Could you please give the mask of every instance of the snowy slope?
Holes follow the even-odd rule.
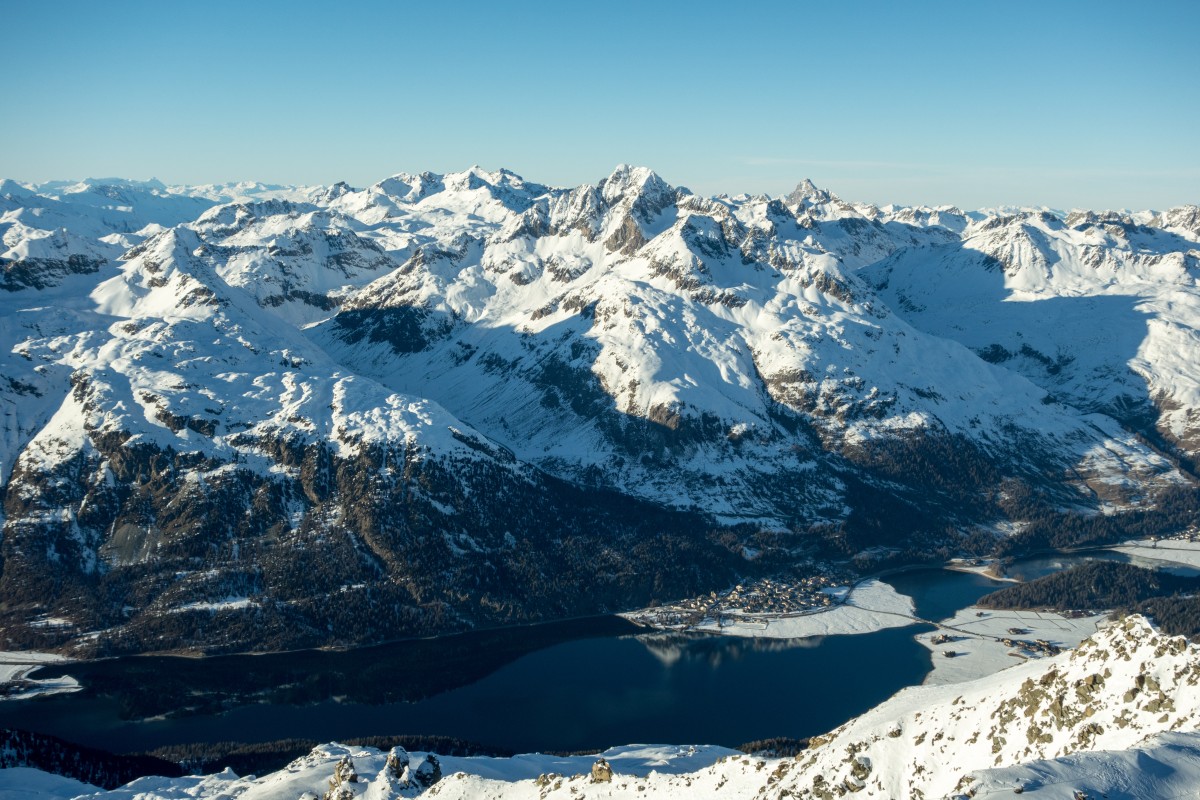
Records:
[[[1175,223],[1165,229],[1136,224],[1126,216],[1075,213],[1064,219],[1045,213],[1024,213],[992,218],[968,226],[961,241],[937,247],[909,249],[864,270],[863,277],[878,288],[885,300],[923,330],[962,342],[990,362],[1019,373],[1048,390],[1056,398],[1084,410],[1108,414],[1142,432],[1158,433],[1191,455],[1200,445],[1195,409],[1200,393],[1194,366],[1200,354],[1196,312],[1200,309],[1200,248],[1181,208],[1163,215]]]
[[[803,186],[783,203],[762,198],[706,200],[672,187],[647,169],[620,167],[600,184],[531,198],[527,186],[506,173],[396,179],[338,199],[337,205],[384,229],[420,230],[421,237],[404,239],[404,266],[348,296],[340,313],[310,333],[335,358],[401,391],[424,393],[502,442],[521,458],[574,481],[610,486],[651,500],[704,509],[725,519],[781,522],[842,505],[842,487],[826,464],[829,451],[843,453],[868,442],[922,432],[966,437],[996,458],[1058,461],[1061,471],[1100,493],[1170,475],[1170,466],[1113,424],[1049,402],[1038,385],[988,363],[948,339],[925,335],[890,310],[847,270],[908,247],[958,240],[952,229],[937,224],[953,212],[927,213],[868,219],[826,192]]]
[[[51,634],[27,623],[50,607],[61,609],[60,640],[80,634],[79,646],[137,648],[167,636],[201,646],[245,646],[249,640],[294,644],[336,638],[359,641],[548,613],[563,615],[596,598],[565,599],[497,569],[494,559],[520,558],[524,568],[550,574],[550,540],[625,511],[628,504],[579,497],[566,487],[556,486],[429,400],[396,393],[335,363],[300,332],[219,274],[228,264],[194,230],[180,226],[156,235],[128,252],[122,266],[65,309],[24,309],[34,321],[15,331],[16,356],[29,364],[31,390],[15,383],[17,399],[39,398],[42,424],[26,443],[29,418],[21,407],[14,414],[12,450],[21,449],[7,487],[4,539],[8,632],[34,638]],[[354,618],[342,629],[327,625],[335,607],[356,598],[383,606],[376,616]],[[204,622],[214,612],[247,626],[225,624],[220,635],[206,634]],[[618,532],[618,539],[657,522],[651,513]],[[52,575],[61,583],[49,593],[41,582]],[[175,575],[168,584],[157,579],[160,570]],[[129,600],[111,603],[113,589]],[[621,593],[622,579],[606,591]]]
[[[130,252],[120,274],[98,284],[89,297],[95,311],[86,331],[72,337],[54,337],[25,352],[32,358],[73,368],[77,389],[57,413],[58,423],[43,428],[25,455],[28,467],[56,461],[54,441],[72,442],[97,433],[130,433],[129,445],[140,441],[213,455],[238,447],[237,441],[257,438],[265,426],[277,438],[331,436],[343,445],[428,435],[437,449],[476,453],[447,433],[458,422],[428,402],[393,395],[366,380],[344,373],[292,327],[278,325],[242,292],[226,284],[205,255],[205,245],[196,235],[181,227],[161,233]]]
[[[347,217],[304,203],[273,201],[260,203],[225,205],[208,210],[191,227],[201,235],[209,251],[219,258],[218,272],[226,282],[251,292],[262,306],[270,308],[292,325],[303,325],[325,319],[337,309],[340,299],[354,289],[400,266],[375,241],[358,234],[362,227]]]
[[[13,339],[35,327],[42,338],[23,341],[16,349],[19,360],[33,364],[27,385],[17,384],[17,400],[41,399],[44,423],[21,449],[7,490],[5,540],[8,590],[21,599],[22,584],[49,570],[85,578],[153,560],[186,562],[203,552],[209,569],[142,600],[140,611],[164,610],[226,595],[236,584],[264,596],[250,605],[272,602],[271,580],[237,565],[239,548],[255,545],[244,526],[279,524],[296,531],[309,510],[325,501],[340,468],[365,473],[382,469],[383,478],[451,463],[461,472],[482,461],[492,475],[524,487],[530,480],[512,458],[430,401],[399,395],[340,368],[291,326],[281,324],[244,292],[222,281],[197,234],[179,227],[157,235],[130,252],[119,273],[102,281],[71,311],[56,309],[10,334]],[[402,498],[453,516],[463,503],[431,484]],[[98,610],[67,602],[68,616],[82,629]],[[16,409],[13,438],[28,433],[29,416]],[[4,318],[20,325],[23,314]],[[253,507],[258,519],[244,519]],[[51,600],[35,594],[23,600]]]
[[[1018,766],[991,769],[979,772],[972,786],[975,798],[1010,796],[1020,786],[1021,794],[1044,800],[1077,800],[1080,793],[1089,798],[1106,798],[1110,800],[1182,800],[1195,797],[1200,786],[1200,734],[1192,733],[1167,733],[1148,738],[1145,742],[1128,749],[1081,753],[1056,759],[1036,761]]]
[[[131,246],[167,226],[189,221],[211,206],[213,202],[183,194],[170,194],[161,183],[108,179],[26,186],[7,179],[0,184],[0,375],[0,482],[7,482],[17,455],[52,414],[68,387],[63,365],[30,363],[25,343],[86,330],[93,322],[87,296],[96,283],[112,275],[116,260]]]
[[[908,689],[868,713],[823,737],[795,769],[810,782],[817,772],[832,783],[863,784],[868,796],[912,797],[918,789],[929,796],[942,796],[967,785],[964,776],[980,769],[1066,755],[1076,751],[1133,747],[1155,732],[1200,728],[1200,694],[1197,649],[1181,637],[1167,637],[1155,632],[1144,619],[1133,617],[1102,631],[1061,657],[1020,665],[972,683]]]
[[[9,800],[66,800],[95,792],[96,787],[65,777],[26,767],[0,768],[0,793]]]

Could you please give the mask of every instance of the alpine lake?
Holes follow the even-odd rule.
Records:
[[[0,702],[0,726],[31,730],[114,752],[139,752],[166,745],[303,738],[325,741],[373,735],[445,735],[513,752],[596,750],[627,743],[700,743],[731,746],[771,737],[801,738],[824,733],[873,707],[904,687],[920,684],[932,668],[932,653],[913,638],[931,627],[921,623],[864,634],[787,639],[755,639],[699,633],[653,632],[618,617],[606,616],[405,641],[354,650],[206,657],[142,656],[41,667],[35,678],[72,675],[84,686],[80,692]],[[920,568],[881,579],[913,599],[917,618],[944,619],[1005,584],[977,573]],[[1127,561],[1120,553],[1108,552],[1027,559],[1011,567],[1008,573],[1028,580],[1095,557]]]

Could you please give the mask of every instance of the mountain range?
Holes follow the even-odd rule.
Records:
[[[182,649],[220,651],[359,643],[480,626],[621,610],[726,587],[748,575],[816,573],[835,564],[864,570],[963,553],[1015,552],[1169,530],[1195,518],[1200,437],[1200,207],[1124,212],[877,206],[848,202],[805,181],[787,196],[698,196],[644,168],[621,166],[597,184],[565,189],[539,185],[505,170],[392,176],[372,186],[286,187],[246,183],[188,187],[116,179],[0,185],[0,474],[4,501],[0,550],[0,625],[10,647],[64,648],[80,656]]]

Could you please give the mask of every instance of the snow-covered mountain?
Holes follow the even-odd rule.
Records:
[[[1046,401],[1046,390],[1010,370],[998,369],[948,338],[928,336],[889,309],[851,269],[900,250],[959,240],[948,228],[866,219],[828,193],[803,185],[783,203],[762,198],[706,200],[669,186],[650,170],[622,167],[598,185],[538,195],[510,174],[472,172],[413,191],[405,180],[386,201],[389,215],[428,221],[425,241],[404,240],[405,265],[348,296],[339,314],[310,332],[339,361],[401,391],[429,395],[533,464],[581,483],[602,485],[661,503],[698,508],[731,522],[813,522],[844,503],[845,487],[829,459],[853,459],[876,443],[919,432],[961,439],[1020,470],[1055,462],[1063,474],[1078,468],[1078,487],[1108,495],[1115,486],[1172,479],[1170,466],[1113,424]],[[385,185],[341,196],[334,205],[359,212],[384,203]]]
[[[3,592],[24,604],[23,615],[33,636],[105,629],[100,645],[144,650],[159,635],[208,648],[305,641],[382,639],[399,632],[453,628],[484,620],[572,614],[591,609],[581,598],[536,587],[574,580],[585,565],[557,564],[574,551],[548,547],[550,537],[589,536],[583,527],[614,519],[614,544],[631,537],[630,551],[671,537],[651,530],[657,514],[620,498],[591,497],[526,465],[430,400],[400,394],[340,366],[290,324],[223,279],[219,271],[230,266],[191,229],[177,226],[134,246],[88,293],[65,296],[48,317],[60,323],[51,336],[21,339],[13,353],[40,382],[13,391],[30,409],[12,414],[18,424],[35,411],[45,414],[40,425],[10,432],[17,455],[6,493]],[[51,602],[71,611],[48,628],[41,620]],[[348,603],[339,631],[328,628],[336,603]],[[521,562],[498,570],[491,559],[508,552]],[[129,599],[116,609],[104,600],[114,590]],[[615,579],[607,602],[617,602],[624,581]],[[208,630],[214,612],[235,618]],[[466,586],[476,593],[465,607],[459,595]],[[686,577],[678,591],[694,591],[695,578]],[[361,615],[355,606],[380,607],[377,614]]]
[[[711,747],[631,746],[614,748],[596,757],[439,758],[425,754],[325,745],[274,774],[241,779],[230,772],[208,777],[143,778],[109,793],[90,793],[87,786],[51,784],[37,773],[13,776],[16,787],[54,786],[59,797],[123,798],[228,797],[263,800],[308,797],[381,800],[402,797],[525,799],[557,797],[600,798],[841,798],[982,798],[1016,793],[1059,798],[1119,797],[1140,800],[1190,796],[1200,778],[1200,646],[1156,632],[1143,617],[1131,617],[1103,629],[1075,649],[1053,658],[1033,660],[969,683],[909,688],[810,744],[808,749],[789,759],[764,758]]]
[[[1194,412],[1200,393],[1195,374],[1196,312],[1200,307],[1200,236],[1195,229],[1196,207],[1173,209],[1140,224],[1128,215],[1075,212],[1063,218],[1043,212],[990,217],[967,227],[961,240],[943,245],[908,249],[866,269],[863,275],[893,307],[900,308],[914,325],[933,334],[961,342],[988,361],[1022,375],[1080,411],[1104,413],[1152,439],[1161,438],[1194,459],[1200,447],[1200,421]]]
[[[723,587],[746,573],[812,569],[813,558],[914,558],[967,545],[971,533],[1067,513],[1082,519],[1138,513],[1140,526],[1174,524],[1159,512],[1162,497],[1195,494],[1197,225],[1195,207],[1127,215],[882,207],[850,203],[805,181],[786,197],[699,197],[643,168],[621,166],[597,185],[552,189],[503,170],[394,176],[369,187],[169,186],[113,179],[0,186],[0,477],[4,490],[0,623],[15,644],[106,652],[193,646],[236,648],[366,641],[481,624],[619,609]],[[349,613],[350,598],[373,613]]]

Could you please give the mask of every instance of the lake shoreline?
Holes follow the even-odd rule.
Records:
[[[323,739],[402,734],[447,736],[516,751],[594,749],[635,741],[708,741],[729,746],[772,737],[800,738],[825,732],[903,688],[946,681],[948,669],[975,671],[976,655],[948,658],[922,640],[938,634],[952,618],[1003,584],[978,572],[925,564],[887,570],[884,583],[914,603],[900,614],[903,625],[865,632],[823,630],[806,638],[733,637],[730,630],[689,632],[650,631],[614,614],[413,639],[339,651],[313,650],[200,657],[152,655],[45,665],[46,673],[71,673],[85,686],[80,693],[0,704],[0,727],[24,728],[122,752],[142,752],[166,745],[230,741],[257,743],[292,737]],[[764,708],[737,700],[748,686],[771,685],[776,701]],[[1028,569],[1054,571],[1086,554],[1055,554]],[[977,631],[993,650],[1006,631]],[[1011,661],[1004,652],[987,656],[992,665]],[[860,590],[881,579],[870,577],[856,583]],[[1075,644],[1041,633],[1064,647]]]

